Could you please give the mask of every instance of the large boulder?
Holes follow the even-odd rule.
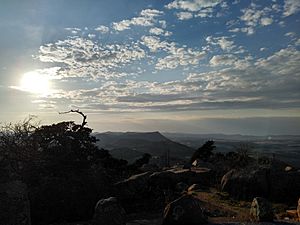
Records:
[[[265,169],[254,169],[249,171],[243,170],[234,170],[236,169],[230,171],[224,175],[221,181],[221,185],[222,191],[228,192],[232,196],[238,199],[251,199],[256,196],[261,196],[268,197],[269,191],[270,193],[269,171]]]
[[[164,203],[164,190],[157,186],[151,186],[149,183],[151,172],[145,172],[145,173],[134,175],[129,178],[115,184],[114,187],[114,193],[116,197],[120,200],[122,205],[128,213],[140,211],[145,211],[153,209],[162,207]]]
[[[96,205],[95,208],[94,218],[93,223],[95,225],[126,225],[126,212],[115,197],[109,197],[111,198],[103,199],[99,200]]]
[[[196,225],[205,224],[207,221],[207,217],[204,210],[201,206],[201,201],[198,199],[190,195],[185,195],[168,204],[165,209],[164,214],[163,221],[162,225]]]
[[[221,183],[221,187],[222,191],[228,192],[231,196],[237,199],[242,199],[249,200],[257,196],[259,196],[271,199],[275,201],[286,203],[293,203],[298,196],[300,188],[300,172],[296,171],[285,171],[283,167],[282,169],[269,167],[261,167],[248,167],[243,169],[237,170],[235,169],[228,172],[222,177]]]
[[[5,183],[1,183],[0,186],[0,224],[11,225],[31,225],[30,210],[30,206],[28,197],[27,186],[22,181],[18,180],[13,180],[15,181],[10,181]]]
[[[271,204],[265,199],[260,197],[257,197],[253,199],[251,206],[250,213],[250,217],[253,221],[260,222],[272,222],[274,216]]]

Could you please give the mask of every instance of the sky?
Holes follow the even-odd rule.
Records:
[[[81,121],[80,115],[57,114],[72,109],[78,109],[88,115],[88,125],[96,131],[154,131],[196,133],[233,133],[263,135],[280,134],[300,134],[300,0],[136,0],[0,0],[0,123],[21,121],[30,115],[35,115],[42,124],[53,123],[65,120]]]

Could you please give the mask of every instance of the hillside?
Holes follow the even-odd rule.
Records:
[[[149,153],[153,156],[157,156],[159,157],[165,155],[168,150],[170,151],[170,157],[183,159],[187,157],[190,157],[194,150],[194,149],[185,145],[171,140],[167,138],[158,132],[148,132],[144,133],[134,132],[126,132],[122,133],[118,132],[106,132],[104,133],[95,133],[94,135],[98,139],[97,144],[98,148],[103,148],[109,150],[114,157],[122,158],[132,162],[133,158],[137,158],[145,153]]]

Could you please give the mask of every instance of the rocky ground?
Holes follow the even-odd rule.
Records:
[[[273,210],[278,213],[275,213],[275,220],[272,222],[256,222],[254,223],[250,221],[249,211],[251,206],[251,202],[247,201],[239,201],[231,199],[227,193],[220,192],[214,188],[204,190],[198,189],[199,190],[188,191],[188,194],[201,201],[201,205],[205,210],[208,216],[208,224],[212,224],[219,225],[224,224],[231,225],[250,225],[254,224],[267,225],[283,225],[300,224],[295,218],[288,217],[288,215],[284,213],[284,208],[288,206],[277,204],[273,204]],[[163,213],[155,212],[149,213],[135,213],[127,215],[127,220],[130,221],[125,224],[127,225],[161,225],[163,220]],[[80,223],[64,224],[58,224],[61,225],[92,225],[92,222],[84,222]]]

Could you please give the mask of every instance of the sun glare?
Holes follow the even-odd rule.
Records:
[[[50,84],[48,76],[42,75],[34,71],[30,72],[24,73],[21,79],[20,88],[25,91],[31,92],[32,93],[46,95],[50,93]]]

